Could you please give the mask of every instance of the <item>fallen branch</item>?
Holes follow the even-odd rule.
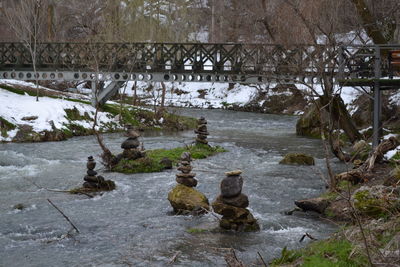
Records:
[[[33,181],[26,178],[23,178],[38,188],[41,189],[52,192],[65,193],[71,193],[71,190],[63,190],[55,189],[51,189],[44,187],[43,187],[39,185]],[[89,198],[93,198],[93,196],[87,193],[79,191],[76,192],[76,193],[85,195],[89,197]]]
[[[316,241],[317,240],[319,240],[315,238],[308,233],[306,232],[301,238],[299,241],[299,242],[303,242],[306,236],[307,237],[310,239]]]
[[[78,229],[72,222],[58,207],[49,199],[46,200],[56,209],[56,210],[60,212],[63,216],[70,224],[76,231],[77,233],[81,233],[80,232]]]
[[[177,251],[174,255],[169,262],[169,264],[170,264],[174,263],[177,259],[177,258],[180,253],[180,251]]]
[[[257,253],[261,260],[264,266],[267,267],[268,266],[259,252],[257,252]]]
[[[236,255],[235,250],[231,248],[228,253],[224,257],[226,262],[229,267],[245,267],[245,266],[242,261],[239,260]]]
[[[201,209],[207,213],[211,214],[213,216],[219,220],[217,221],[221,221],[221,220],[217,214],[213,211],[212,210],[208,210],[202,207],[200,207]]]
[[[396,138],[393,136],[379,144],[373,152],[372,154],[366,161],[362,166],[363,169],[369,172],[374,168],[375,163],[381,161],[386,153],[389,151],[394,149],[400,145],[400,141]]]

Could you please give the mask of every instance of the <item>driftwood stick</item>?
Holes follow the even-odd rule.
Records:
[[[174,255],[169,262],[169,264],[170,264],[174,263],[177,259],[177,258],[180,253],[180,251],[177,251]]]
[[[35,186],[40,189],[43,189],[47,191],[61,193],[71,193],[71,190],[63,190],[55,189],[51,189],[44,187],[43,187],[39,185],[33,181],[28,179],[29,178],[23,178],[26,180],[31,183]],[[93,198],[93,196],[85,192],[78,191],[76,193],[85,195],[89,197],[89,198]]]
[[[240,261],[237,257],[234,249],[230,249],[229,253],[224,256],[226,262],[229,267],[245,267],[245,266],[242,261]]]
[[[381,161],[384,156],[384,154],[388,152],[389,151],[394,149],[400,145],[400,141],[396,138],[393,136],[379,144],[373,152],[372,154],[361,167],[362,169],[367,171],[370,172],[374,167],[376,162],[377,162]]]
[[[268,267],[268,266],[264,260],[261,254],[259,253],[261,252],[257,252],[257,253],[261,260],[264,266],[264,267]]]
[[[46,200],[58,211],[62,214],[62,215],[70,224],[76,231],[77,233],[81,233],[80,232],[78,229],[72,222],[58,207],[49,199]]]

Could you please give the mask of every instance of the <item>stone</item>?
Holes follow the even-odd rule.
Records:
[[[134,149],[140,146],[140,143],[138,139],[129,138],[126,140],[121,144],[121,148],[124,149]]]
[[[143,157],[143,153],[137,149],[125,149],[122,154],[123,158],[131,160],[134,160]]]
[[[104,183],[105,182],[105,178],[104,177],[99,175],[100,176],[97,176],[99,184],[100,183]]]
[[[176,169],[182,172],[183,173],[190,173],[193,168],[191,167],[193,166],[187,165],[182,165],[184,166],[180,166]]]
[[[194,173],[178,173],[177,172],[176,177],[185,178],[193,178],[197,175]]]
[[[98,187],[99,187],[97,183],[89,182],[84,182],[83,185],[84,188],[93,189],[98,189]]]
[[[190,164],[190,162],[188,161],[180,161],[180,164],[184,166],[189,166]]]
[[[314,211],[321,214],[324,214],[325,209],[329,206],[330,202],[326,198],[318,197],[320,198],[315,198],[300,200],[295,201],[295,205],[300,208],[304,211]]]
[[[202,132],[207,132],[207,128],[206,124],[202,124],[198,126],[197,131]]]
[[[187,178],[177,177],[176,180],[177,183],[190,187],[196,187],[198,182],[197,181],[196,179],[192,178]]]
[[[186,161],[190,163],[191,160],[192,162],[191,156],[189,152],[183,152],[180,158],[181,161]]]
[[[243,173],[242,172],[241,170],[235,170],[233,171],[225,172],[225,175],[228,176],[238,176]]]
[[[169,158],[165,157],[162,159],[161,159],[159,163],[163,165],[165,169],[172,169],[173,165],[172,159],[171,161]]]
[[[221,198],[217,198],[217,200],[212,203],[213,210],[217,213],[223,216],[220,221],[220,227],[225,230],[244,231],[258,231],[260,228],[256,220],[250,212],[250,211],[244,208],[241,208],[225,204],[221,200]]]
[[[203,117],[200,117],[197,121],[198,124],[207,124],[207,120]]]
[[[194,132],[197,134],[207,136],[209,135],[209,132],[207,131],[203,131],[195,130]]]
[[[289,153],[285,155],[285,156],[279,163],[279,164],[292,165],[315,165],[315,162],[313,157],[305,154],[303,153]]]
[[[237,196],[232,198],[225,198],[220,195],[217,199],[218,201],[222,201],[225,204],[241,208],[247,208],[249,205],[249,200],[247,196],[243,194],[241,194]]]
[[[196,142],[203,144],[208,144],[208,141],[207,140],[203,140],[198,138],[196,138]]]
[[[207,138],[207,136],[205,135],[197,135],[197,138],[202,140],[206,140]]]
[[[27,116],[22,118],[21,119],[21,120],[28,121],[32,121],[38,119],[38,116]]]
[[[93,170],[88,169],[90,170],[87,171],[87,175],[90,176],[96,176],[97,174],[97,172]]]
[[[136,131],[132,129],[129,129],[125,135],[126,136],[130,138],[132,138],[136,139],[140,137],[140,134]]]
[[[195,189],[181,184],[179,184],[170,191],[168,195],[168,199],[175,212],[199,210],[199,208],[206,210],[209,210],[209,202],[205,195],[201,193]]]
[[[243,178],[240,176],[227,176],[222,180],[220,185],[221,193],[222,197],[227,198],[231,198],[237,196],[241,194],[243,183]]]
[[[94,170],[95,166],[96,166],[96,162],[94,160],[92,156],[89,156],[88,158],[87,165],[87,169],[90,170]]]
[[[86,175],[84,178],[85,181],[94,183],[98,183],[98,178],[96,176],[92,176]]]

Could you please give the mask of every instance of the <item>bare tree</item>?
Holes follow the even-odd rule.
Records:
[[[4,13],[7,19],[8,24],[12,29],[18,40],[22,42],[28,50],[31,58],[34,74],[36,78],[36,84],[37,92],[36,101],[39,101],[39,92],[37,67],[38,55],[38,49],[41,36],[43,29],[43,22],[44,16],[42,10],[44,4],[44,0],[26,0],[22,1],[14,1],[10,3],[10,7],[5,9]]]

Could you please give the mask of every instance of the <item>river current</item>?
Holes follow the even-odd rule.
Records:
[[[96,168],[101,175],[116,182],[117,189],[91,199],[85,196],[54,192],[39,188],[67,190],[81,185],[86,171],[86,158],[92,154],[97,160],[101,151],[93,136],[75,138],[62,142],[15,144],[0,144],[0,266],[166,266],[173,257],[177,255],[174,266],[226,266],[223,256],[229,248],[234,248],[239,258],[249,265],[257,261],[257,251],[267,261],[279,256],[283,247],[294,248],[304,246],[309,240],[298,242],[306,232],[319,239],[327,237],[336,227],[323,220],[307,215],[285,215],[283,211],[293,209],[295,200],[317,196],[326,189],[320,173],[324,173],[324,162],[321,141],[295,136],[296,117],[213,110],[195,110],[177,109],[177,113],[196,117],[205,116],[208,121],[209,144],[222,146],[230,151],[201,160],[194,161],[192,165],[199,183],[197,189],[205,194],[212,203],[219,193],[219,183],[224,177],[224,172],[237,169],[243,170],[244,186],[242,192],[249,196],[251,210],[261,226],[261,231],[254,233],[219,233],[213,232],[191,233],[187,230],[193,228],[211,229],[217,227],[219,221],[211,214],[198,217],[169,215],[172,209],[167,199],[168,192],[176,185],[175,179],[176,169],[157,173],[128,175],[105,172],[98,161]],[[157,132],[143,134],[141,138],[146,149],[171,148],[191,143],[196,135],[192,131],[178,132]],[[277,164],[287,152],[305,152],[316,157],[316,166],[286,166]],[[125,138],[122,134],[104,135],[105,143],[114,152],[120,152],[120,145]],[[81,232],[69,238],[63,238],[72,226],[47,202],[48,198],[65,213]],[[20,203],[27,208],[17,211],[14,206]],[[338,163],[334,163],[335,168],[341,167]]]

